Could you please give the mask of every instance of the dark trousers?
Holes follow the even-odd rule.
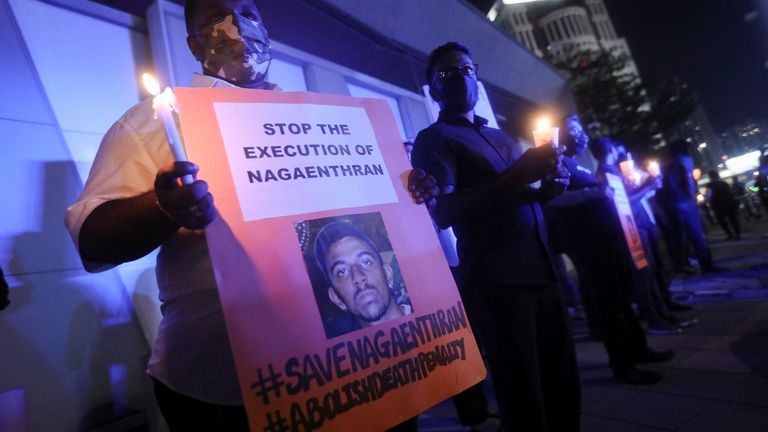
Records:
[[[488,403],[484,388],[484,380],[455,395],[451,398],[455,408],[461,424],[465,426],[473,426],[484,422],[490,415],[488,407]],[[482,347],[477,323],[483,312],[478,310],[476,293],[466,284],[460,267],[450,267],[452,275],[456,283],[466,312],[471,323],[474,336],[482,352],[484,351]]]
[[[596,247],[592,245],[583,244],[581,245],[571,245],[568,252],[579,275],[579,287],[582,291],[582,298],[589,300],[589,306],[585,306],[585,312],[592,315],[588,318],[597,327],[609,357],[609,364],[615,374],[623,374],[635,366],[634,358],[648,349],[644,332],[631,306],[629,293],[631,277],[624,259],[625,254],[622,248]]]
[[[504,430],[534,432],[552,431],[563,432],[578,431],[580,426],[580,386],[574,348],[566,312],[556,284],[541,286],[515,286],[484,283],[474,283],[478,296],[478,302],[484,313],[478,322],[500,411]]]
[[[634,286],[634,293],[638,308],[638,313],[641,318],[650,322],[655,322],[666,319],[669,313],[665,299],[661,292],[661,287],[658,286],[658,272],[657,265],[651,243],[651,239],[653,226],[645,226],[638,224],[638,234],[642,243],[648,266],[639,270],[632,267]]]
[[[207,403],[194,399],[176,392],[153,378],[155,396],[161,412],[171,432],[203,431],[228,432],[250,432],[245,406],[226,406]],[[387,430],[387,432],[415,432],[419,429],[417,417],[413,417]]]
[[[171,432],[182,431],[218,431],[227,432],[231,431],[244,432],[249,432],[247,416],[244,406],[226,406],[206,403],[181,394],[172,390],[159,381],[153,379],[156,399],[161,412]]]
[[[738,215],[738,207],[717,208],[713,208],[714,213],[718,222],[726,234],[728,238],[740,237],[741,233],[741,227]]]
[[[670,223],[671,242],[670,247],[675,262],[679,266],[687,262],[688,244],[692,247],[702,269],[708,270],[713,267],[710,249],[704,237],[704,233],[698,208],[694,202],[690,202],[677,205],[667,211]]]

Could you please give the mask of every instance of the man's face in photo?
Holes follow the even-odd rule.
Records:
[[[398,307],[392,299],[390,290],[393,279],[392,268],[387,264],[383,264],[380,254],[364,241],[355,237],[347,236],[334,243],[329,247],[325,262],[325,269],[332,285],[328,290],[329,297],[334,304],[344,311],[349,311],[358,321],[370,323],[374,323],[384,318],[387,313],[399,312]]]

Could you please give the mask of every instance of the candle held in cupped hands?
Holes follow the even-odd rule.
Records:
[[[660,170],[660,166],[658,161],[652,160],[654,161],[649,161],[647,165],[647,170],[650,176],[653,177],[657,177],[661,174]]]
[[[183,162],[187,160],[181,137],[177,129],[173,113],[179,111],[178,102],[170,87],[166,87],[164,91],[160,93],[160,84],[149,74],[145,73],[142,77],[146,90],[154,96],[152,105],[155,112],[155,118],[162,121],[171,152],[175,161]],[[182,184],[190,184],[194,182],[193,175],[185,175],[181,178]]]
[[[545,145],[551,145],[556,148],[558,147],[558,137],[559,127],[551,127],[551,122],[548,118],[544,117],[536,121],[536,127],[532,132],[535,147],[539,147]]]

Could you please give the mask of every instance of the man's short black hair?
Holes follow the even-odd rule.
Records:
[[[595,140],[590,141],[590,150],[595,158],[599,161],[603,161],[608,154],[611,148],[615,146],[614,141],[610,138],[606,137],[602,137]]]
[[[426,71],[427,83],[431,84],[434,71],[435,65],[440,58],[446,54],[455,51],[459,51],[464,53],[472,59],[472,55],[469,49],[464,45],[458,42],[448,42],[436,48],[430,53]]]
[[[354,237],[366,243],[375,254],[376,259],[381,266],[383,262],[379,249],[368,235],[361,231],[350,223],[339,221],[335,221],[326,225],[317,233],[314,243],[314,253],[316,262],[329,284],[332,284],[326,267],[326,260],[328,252],[331,246],[340,240],[346,237]]]
[[[194,35],[195,31],[193,27],[193,19],[196,10],[199,4],[199,0],[187,0],[185,4],[184,13],[185,19],[185,23],[188,36]]]

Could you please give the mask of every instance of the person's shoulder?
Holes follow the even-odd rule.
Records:
[[[115,123],[115,124],[135,130],[138,130],[148,126],[151,127],[157,127],[159,122],[153,122],[154,118],[153,97],[148,97],[128,109]]]
[[[485,125],[480,128],[481,132],[492,139],[506,142],[510,144],[516,145],[520,145],[519,141],[513,137],[508,134],[508,133],[501,129]]]
[[[448,136],[446,132],[439,122],[436,122],[421,130],[417,135],[414,141],[414,149],[417,147],[429,147],[441,144],[448,140]]]

